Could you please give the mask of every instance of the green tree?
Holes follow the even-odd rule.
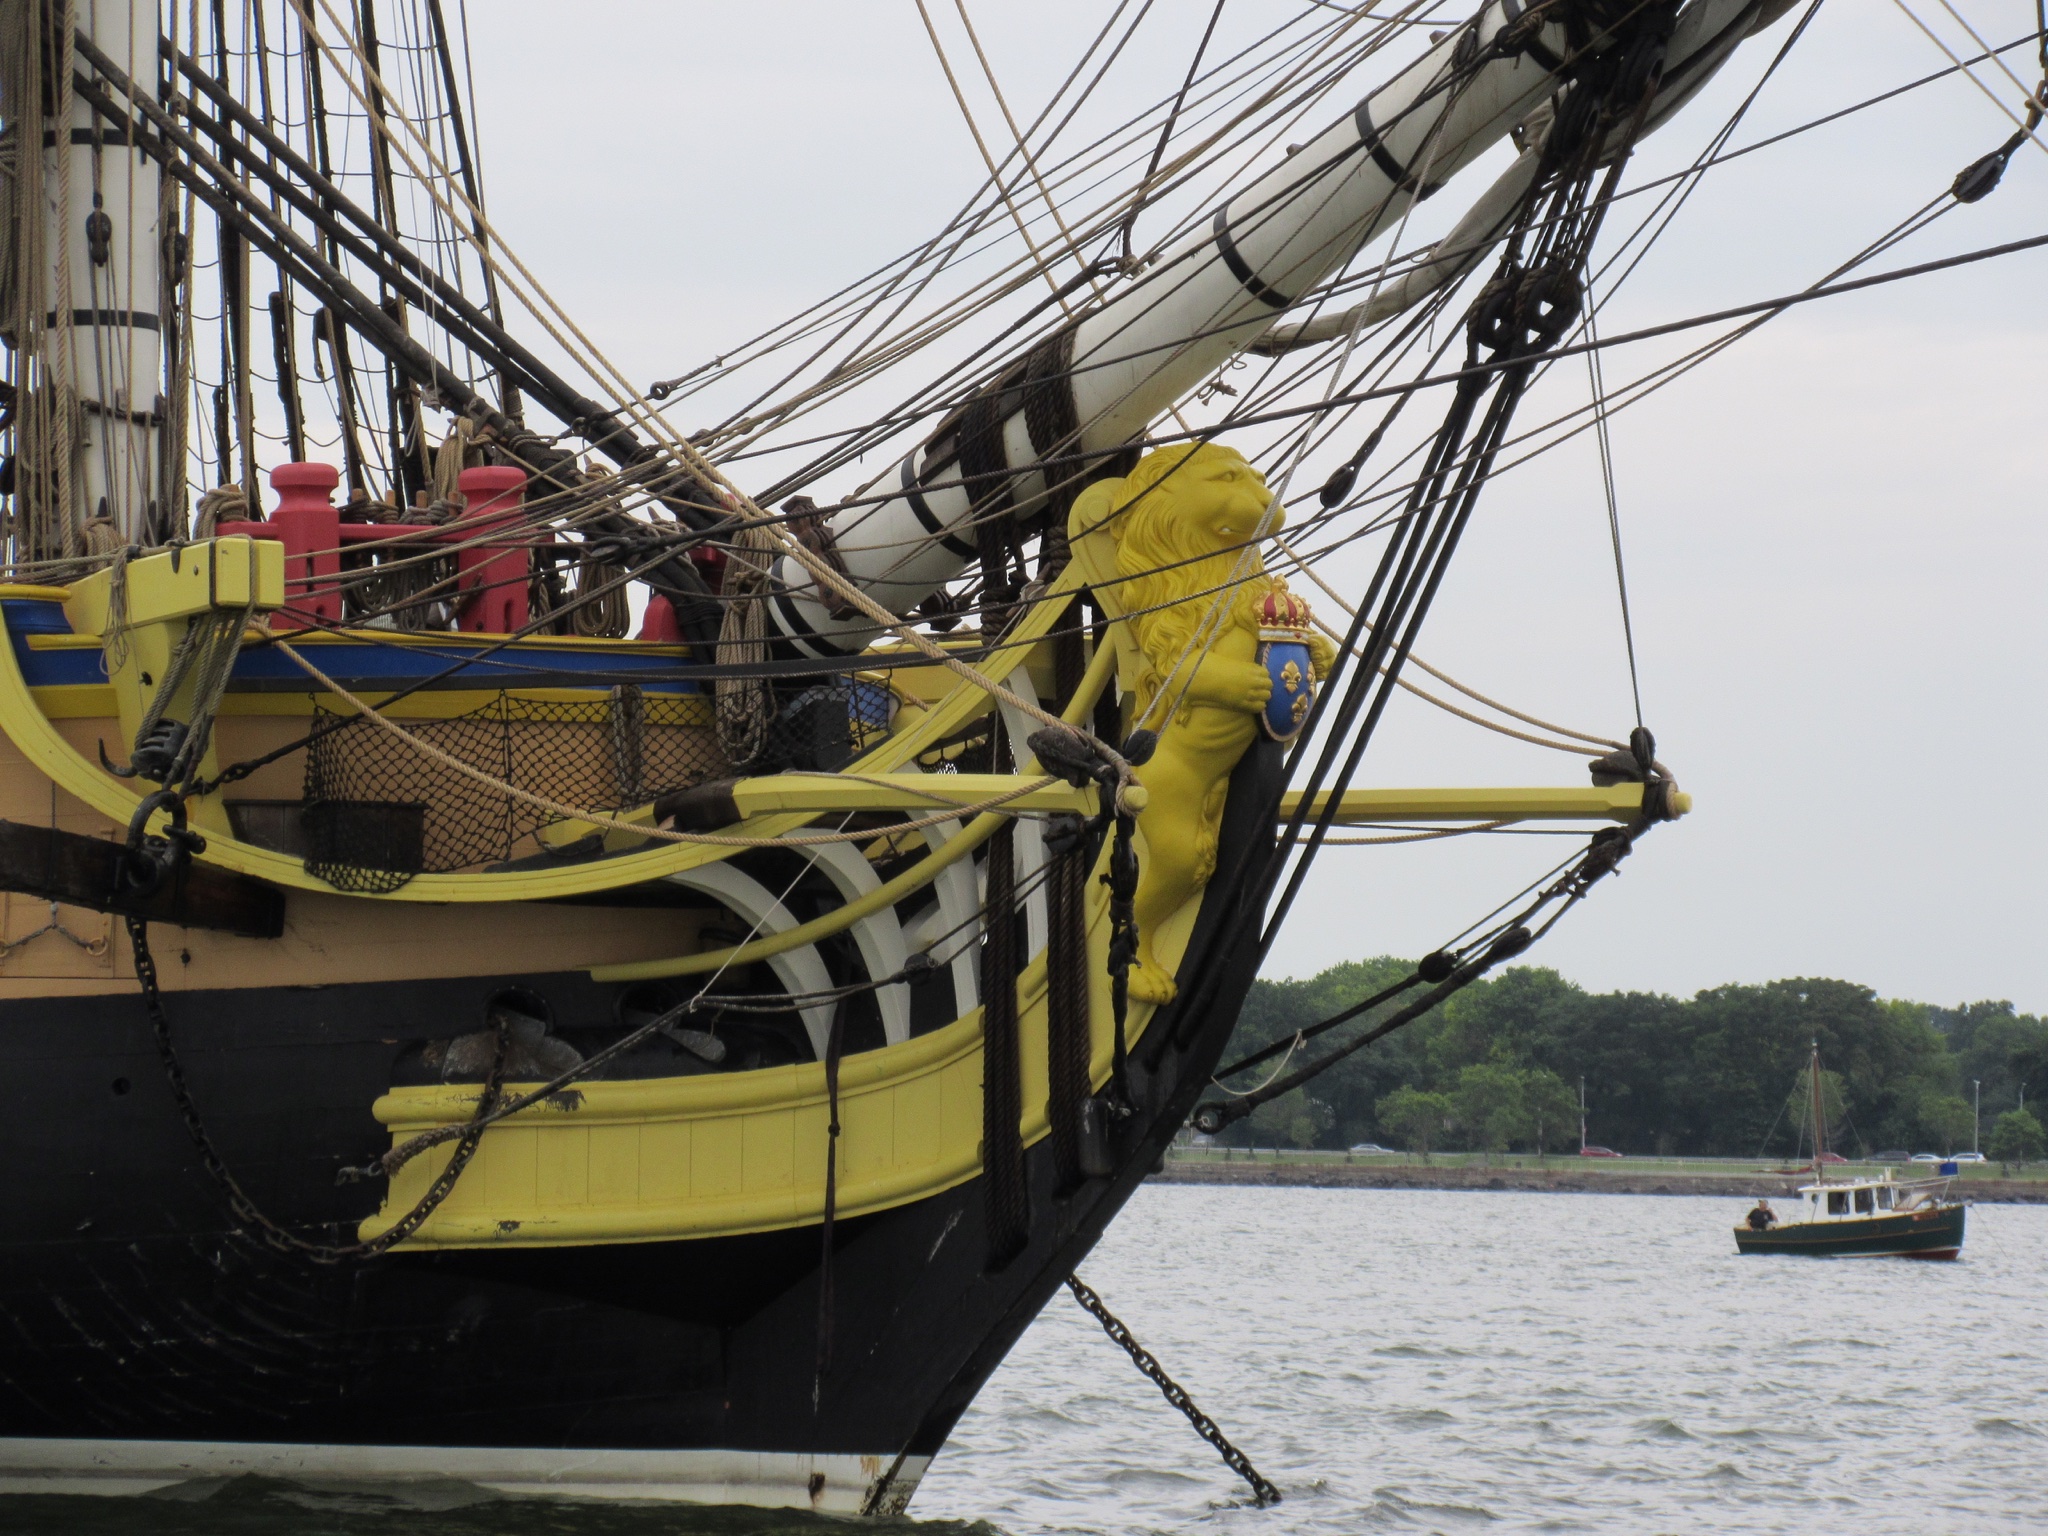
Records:
[[[1499,1061],[1518,1068],[1537,1060],[1552,1066],[1545,1058],[1552,1043],[1575,1022],[1588,994],[1546,967],[1516,967],[1455,994],[1442,1008],[1439,1025],[1430,1034],[1426,1048],[1430,1068],[1437,1081],[1452,1082],[1465,1066]]]
[[[1970,1139],[1970,1126],[1976,1123],[1976,1116],[1970,1112],[1970,1101],[1957,1094],[1930,1094],[1919,1103],[1919,1129],[1931,1143],[1946,1153],[1950,1153]]]
[[[1951,1153],[1969,1139],[1975,1120],[1971,1104],[1958,1095],[1931,1094],[1921,1101],[1918,1113],[1920,1128],[1944,1153]]]
[[[1301,1150],[1310,1149],[1334,1123],[1334,1115],[1329,1103],[1304,1091],[1298,1090],[1258,1107],[1250,1118],[1251,1124],[1262,1134],[1262,1138],[1275,1144],[1285,1142]]]
[[[1541,1100],[1540,1077],[1521,1080],[1523,1119],[1502,1109],[1516,1093],[1484,1073],[1485,1088],[1465,1092],[1464,1073],[1473,1068],[1544,1074],[1573,1088],[1585,1081],[1591,1136],[1602,1143],[1674,1153],[1795,1156],[1806,1135],[1805,1067],[1814,1040],[1822,1054],[1829,1145],[1847,1155],[1889,1145],[1948,1150],[1970,1145],[1970,1080],[1981,1080],[1985,1133],[2003,1110],[2048,1100],[2048,1022],[2001,1001],[1947,1008],[1877,996],[1872,989],[1844,980],[1808,977],[1714,988],[1685,999],[1648,992],[1591,994],[1544,967],[1512,967],[1457,994],[1441,1008],[1339,1063],[1313,1085],[1324,1110],[1307,1107],[1298,1093],[1223,1134],[1226,1141],[1296,1142],[1312,1121],[1316,1145],[1339,1146],[1370,1137],[1419,1147],[1412,1128],[1387,1118],[1402,1089],[1444,1095],[1474,1147],[1562,1143],[1573,1115]],[[1412,963],[1383,957],[1338,965],[1310,978],[1255,983],[1238,1020],[1229,1054],[1241,1056],[1371,997],[1410,974]],[[1413,996],[1408,992],[1305,1047],[1293,1066],[1354,1037]],[[1445,1144],[1440,1120],[1425,1134],[1431,1146]],[[1258,1079],[1249,1073],[1230,1082],[1239,1089]]]
[[[1980,1081],[1982,1098],[1988,1113],[1992,1105],[2016,1106],[2021,1086],[2027,1081],[2026,1064],[2048,1048],[2048,1021],[2019,1013],[2010,1001],[1975,1002],[1951,1009],[1937,1008],[1928,1010],[1933,1025],[1943,1033],[1955,1062],[1958,1084]]]
[[[2048,1146],[2041,1124],[2030,1111],[2015,1108],[2002,1114],[1994,1124],[1988,1148],[1988,1156],[2009,1167],[2041,1159]]]
[[[1386,989],[1412,972],[1412,963],[1385,957],[1336,965],[1308,979],[1256,981],[1242,1009],[1225,1058],[1227,1062],[1291,1035]],[[1314,1094],[1327,1108],[1328,1118],[1316,1114],[1320,1144],[1338,1146],[1379,1136],[1382,1128],[1373,1115],[1376,1101],[1407,1082],[1419,1081],[1417,1024],[1345,1059],[1314,1082]],[[1294,1068],[1365,1028],[1410,997],[1403,996],[1304,1046],[1289,1063]],[[1269,1119],[1240,1123],[1222,1134],[1225,1143],[1242,1144],[1251,1136],[1289,1138],[1291,1127],[1276,1130]],[[1230,1084],[1241,1091],[1259,1081],[1274,1064],[1270,1060]],[[1290,1094],[1282,1103],[1290,1122],[1300,1117],[1299,1094]]]
[[[1452,1100],[1456,1117],[1473,1144],[1488,1155],[1506,1150],[1510,1143],[1526,1137],[1531,1123],[1523,1074],[1505,1063],[1487,1062],[1465,1067],[1459,1074]]]
[[[1376,1105],[1377,1121],[1391,1137],[1420,1155],[1426,1163],[1433,1143],[1441,1136],[1452,1111],[1451,1104],[1445,1095],[1403,1086],[1380,1099]]]
[[[1553,1072],[1543,1068],[1532,1068],[1522,1074],[1524,1106],[1539,1159],[1545,1154],[1547,1142],[1559,1139],[1577,1126],[1579,1108],[1576,1096],[1567,1084]]]

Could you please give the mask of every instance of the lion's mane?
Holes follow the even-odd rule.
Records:
[[[1196,659],[1188,650],[1207,620],[1210,642],[1228,626],[1258,627],[1258,606],[1268,587],[1262,559],[1255,546],[1241,566],[1242,545],[1218,545],[1200,520],[1185,515],[1180,484],[1195,485],[1194,472],[1215,461],[1251,468],[1236,450],[1211,443],[1161,448],[1143,458],[1122,483],[1118,509],[1107,525],[1116,540],[1121,605],[1129,615],[1148,665],[1138,687],[1138,708],[1143,712],[1178,664],[1184,669]],[[1225,599],[1229,611],[1218,619],[1210,618],[1220,590],[1236,574],[1240,583]]]

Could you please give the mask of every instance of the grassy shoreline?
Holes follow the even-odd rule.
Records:
[[[1532,1155],[1482,1159],[1479,1154],[1433,1154],[1427,1163],[1409,1156],[1353,1156],[1344,1153],[1259,1151],[1175,1148],[1153,1177],[1160,1182],[1318,1187],[1510,1190],[1586,1193],[1683,1194],[1745,1198],[1785,1196],[1811,1176],[1752,1159],[1580,1159],[1575,1155],[1538,1159]],[[1955,1182],[1956,1193],[1968,1200],[2048,1204],[2048,1170],[2032,1167],[2003,1178],[1997,1164],[1966,1165]],[[1845,1164],[1830,1174],[1869,1174],[1883,1165]],[[1898,1176],[1909,1179],[1927,1165],[1895,1166]]]
[[[1629,1175],[1649,1174],[1722,1176],[1781,1172],[1786,1165],[1767,1158],[1649,1157],[1583,1158],[1575,1152],[1552,1153],[1542,1159],[1531,1153],[1485,1154],[1474,1152],[1436,1152],[1424,1157],[1412,1153],[1360,1154],[1324,1149],[1176,1147],[1168,1155],[1174,1163],[1231,1165],[1239,1163],[1332,1166],[1414,1167],[1437,1169],[1476,1168]],[[1964,1181],[2048,1182],[2048,1162],[2004,1170],[1998,1163],[1962,1164],[1957,1178]],[[1932,1177],[1935,1165],[1898,1162],[1851,1161],[1830,1165],[1830,1176],[1865,1176],[1890,1168],[1898,1179]]]

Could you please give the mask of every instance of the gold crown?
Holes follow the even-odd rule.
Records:
[[[1277,583],[1266,594],[1261,602],[1259,620],[1261,629],[1283,630],[1295,632],[1305,632],[1311,624],[1311,610],[1306,602]]]

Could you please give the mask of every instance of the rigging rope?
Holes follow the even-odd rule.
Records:
[[[1586,352],[1589,380],[1595,410],[1596,434],[1621,617],[1636,725],[1640,729],[1644,725],[1639,675],[1625,571],[1611,439],[1609,432],[1605,390],[1598,349]],[[1590,340],[1598,341],[1595,326],[1596,306],[1589,304],[1585,329]]]
[[[1191,61],[1187,75],[1173,101],[1145,171],[1132,197],[1131,205],[1119,228],[1121,264],[1126,272],[1134,270],[1133,236],[1136,222],[1145,205],[1150,189],[1188,93],[1194,82],[1227,0],[1217,0]]]
[[[2035,134],[2042,115],[2038,89],[2029,91],[1994,52],[1991,59],[2019,88],[2028,107],[2026,119],[2013,111],[1997,93],[1965,65],[1963,61],[1913,9],[1905,0],[1894,0],[1895,4],[1934,45],[2017,129],[2020,137],[2048,153],[2048,145]],[[1983,41],[1951,7],[1944,5],[1981,47],[1985,46]]]
[[[1421,960],[1409,978],[1298,1033],[1286,1048],[1290,1057],[1299,1041],[1336,1027],[1422,982],[1432,983],[1429,991],[1366,1031],[1293,1072],[1272,1075],[1258,1088],[1198,1107],[1190,1121],[1198,1131],[1213,1136],[1266,1103],[1302,1087],[1367,1046],[1424,1017],[1457,992],[1522,953],[1543,937],[1632,851],[1634,843],[1656,820],[1648,816],[1627,828],[1602,829],[1566,873],[1545,889],[1519,913],[1459,948],[1439,950]],[[1232,1075],[1276,1053],[1283,1043],[1277,1042],[1214,1074],[1216,1078]],[[1555,903],[1558,909],[1532,930],[1538,914]]]

